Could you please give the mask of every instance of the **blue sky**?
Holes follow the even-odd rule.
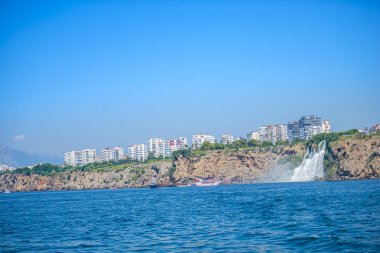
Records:
[[[0,145],[36,152],[61,153],[68,150],[91,147],[99,149],[107,146],[120,145],[124,147],[134,143],[142,143],[151,137],[173,138],[203,132],[219,136],[224,133],[242,136],[262,125],[289,122],[303,115],[314,114],[332,121],[334,130],[369,127],[380,120],[380,1],[100,1],[31,1],[3,0],[0,5]]]

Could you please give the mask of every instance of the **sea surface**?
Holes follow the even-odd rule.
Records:
[[[177,188],[105,190],[43,192],[0,194],[0,252],[108,252],[142,251],[153,252],[344,252],[380,252],[380,180],[357,181],[284,183]]]

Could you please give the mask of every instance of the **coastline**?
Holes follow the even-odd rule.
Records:
[[[268,149],[212,150],[205,152],[192,154],[191,156],[179,156],[172,160],[165,160],[140,163],[127,164],[113,167],[106,171],[82,171],[78,170],[55,173],[49,175],[8,173],[0,175],[0,192],[8,191],[15,192],[57,190],[111,189],[140,188],[148,187],[152,177],[156,177],[159,187],[165,187],[189,184],[198,178],[215,178],[226,184],[239,184],[263,182],[274,167],[284,164],[294,168],[299,162],[299,158],[303,156],[306,151],[305,146],[301,144],[290,146],[285,146]],[[380,177],[380,158],[379,154],[380,144],[380,135],[368,139],[346,138],[340,138],[330,146],[329,151],[325,157],[325,180],[375,179]]]

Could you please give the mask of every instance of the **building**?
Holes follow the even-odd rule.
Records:
[[[253,131],[247,134],[247,139],[250,140],[255,140],[259,141],[260,139],[258,131]]]
[[[316,116],[311,115],[309,116],[305,116],[301,117],[300,122],[300,139],[304,140],[308,140],[309,139],[313,136],[322,132],[322,120],[321,118]]]
[[[327,133],[331,132],[331,122],[326,120],[323,120],[319,117],[311,115],[307,116],[305,116],[301,117],[298,121],[289,122],[287,126],[287,132],[288,140],[291,142],[297,139],[302,140],[307,140],[311,138],[313,136],[317,134],[323,133]]]
[[[217,141],[215,141],[215,137],[210,135],[201,134],[197,134],[192,136],[192,145],[193,149],[197,149],[201,147],[203,143],[207,141],[208,142],[213,144]]]
[[[331,133],[331,122],[327,120],[323,120],[322,123],[322,127],[321,132],[324,133]]]
[[[188,148],[188,144],[187,139],[186,137],[179,137],[177,141],[177,145],[179,150],[182,150]]]
[[[125,159],[124,149],[122,147],[118,146],[111,148],[109,147],[102,149],[100,156],[100,158],[99,156],[101,162],[107,162],[113,160],[117,161]]]
[[[122,147],[118,146],[113,148],[112,149],[112,160],[116,160],[117,161],[125,159],[124,149]]]
[[[298,139],[300,139],[300,122],[298,121],[292,121],[294,122],[289,122],[287,126],[287,133],[289,142],[292,142]]]
[[[82,149],[83,162],[84,164],[93,163],[95,162],[96,156],[96,150],[94,149],[84,149],[83,151]]]
[[[171,157],[171,156],[173,152],[178,150],[179,149],[177,145],[177,140],[166,140],[165,143],[164,153],[164,157]]]
[[[145,161],[147,158],[148,157],[146,145],[144,144],[136,144],[128,147],[128,155],[132,160],[141,161]]]
[[[15,170],[15,168],[8,166],[4,164],[0,164],[0,172],[4,171],[8,171]]]
[[[173,152],[177,150],[186,149],[188,146],[186,137],[180,137],[177,139],[166,140],[159,138],[153,138],[148,140],[148,155],[150,155],[156,158],[161,157],[170,157]]]
[[[65,165],[74,166],[81,166],[86,165],[86,164],[95,162],[96,154],[96,150],[94,149],[85,149],[83,150],[71,151],[64,153],[64,163]]]
[[[287,130],[287,125],[270,125],[266,126],[260,127],[259,128],[257,132],[259,137],[255,136],[261,142],[268,141],[273,143],[274,144],[279,141],[287,141],[288,137]]]
[[[154,158],[163,157],[165,156],[165,142],[163,139],[157,138],[150,138],[152,139],[148,139],[148,145],[147,147],[148,151],[148,155],[154,157]]]
[[[234,139],[233,135],[227,134],[223,134],[221,137],[221,141],[219,141],[223,144],[229,144],[233,143]]]
[[[113,150],[109,147],[102,149],[100,155],[100,161],[103,162],[107,162],[111,160],[113,160]]]
[[[287,125],[286,125],[280,124],[282,125],[275,125],[275,131],[276,131],[275,135],[274,139],[275,137],[275,142],[282,141],[287,141],[288,139],[287,129]]]
[[[376,133],[380,131],[380,123],[378,124],[377,124],[373,126],[369,129],[369,134],[371,134]]]
[[[260,142],[269,141],[270,139],[270,137],[269,132],[267,127],[259,127],[257,131],[259,136],[259,140]]]

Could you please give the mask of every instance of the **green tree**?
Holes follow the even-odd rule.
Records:
[[[265,142],[262,142],[260,146],[264,148],[271,147],[273,146],[272,142],[268,141],[263,141]]]
[[[259,146],[259,142],[256,140],[252,139],[250,140],[249,140],[247,144],[249,148],[250,147],[258,147]]]
[[[189,159],[192,154],[192,153],[191,149],[182,149],[184,150],[179,150],[175,151],[172,153],[172,157],[173,161],[177,161],[179,157],[183,157]]]
[[[212,150],[213,144],[209,143],[211,142],[205,141],[200,148],[202,150]]]
[[[276,142],[276,146],[283,146],[288,144],[288,142],[283,140],[280,140]]]
[[[246,139],[240,138],[242,139],[235,140],[232,144],[232,145],[235,149],[246,148],[248,147],[248,143]]]

